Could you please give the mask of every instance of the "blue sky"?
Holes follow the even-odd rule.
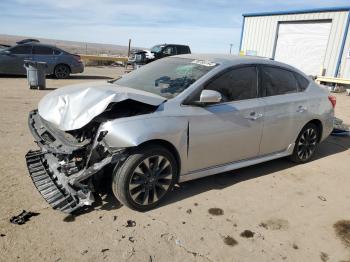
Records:
[[[241,1],[217,0],[186,0],[135,0],[131,1],[105,0],[16,0],[0,0],[0,34],[6,34],[32,36],[66,40],[127,45],[128,39],[131,38],[134,46],[150,47],[155,44],[162,43],[176,43],[189,44],[193,52],[200,53],[227,53],[231,42],[234,46],[234,52],[238,49],[242,19],[242,13],[288,10],[312,8],[342,6],[350,5],[349,0],[336,0],[332,1],[316,0],[288,0],[280,1],[246,0]]]

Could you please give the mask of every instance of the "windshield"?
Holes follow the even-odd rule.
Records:
[[[157,45],[151,48],[151,52],[156,53],[157,53],[161,52],[164,46],[165,45]]]
[[[123,76],[115,81],[114,84],[145,91],[162,96],[168,99],[173,98],[183,91],[200,78],[216,66],[216,64],[208,61],[190,59],[186,58],[177,58],[171,57],[158,60],[148,64],[130,73]]]

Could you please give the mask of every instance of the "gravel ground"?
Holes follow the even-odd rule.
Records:
[[[29,90],[24,77],[0,76],[0,202],[0,261],[101,261],[281,261],[350,261],[350,178],[349,173],[350,139],[331,137],[319,146],[316,157],[312,162],[302,165],[294,165],[285,158],[181,184],[161,207],[151,211],[140,213],[121,206],[111,194],[105,194],[93,210],[77,216],[69,216],[51,209],[34,187],[27,172],[24,156],[28,150],[36,147],[27,126],[27,113],[36,107],[40,98],[54,89],[69,84],[92,81],[102,81],[122,74],[122,68],[88,68],[84,73],[65,80],[48,79],[46,91]],[[337,97],[336,115],[350,124],[350,98],[340,93]],[[8,222],[11,217],[20,213],[23,209],[41,213],[23,225],[15,225]],[[128,220],[134,220],[136,225],[128,228]]]

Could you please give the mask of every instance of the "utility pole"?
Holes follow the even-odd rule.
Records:
[[[131,41],[131,39],[129,39],[128,50],[128,58],[130,55]]]
[[[231,42],[230,47],[230,52],[229,52],[231,55],[233,45]]]

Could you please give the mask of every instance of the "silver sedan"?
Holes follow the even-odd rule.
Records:
[[[287,156],[296,163],[304,163],[312,159],[318,144],[332,132],[335,100],[326,89],[318,85],[302,72],[288,65],[262,58],[230,56],[196,55],[191,54],[162,59],[151,63],[113,82],[77,85],[55,90],[41,100],[37,110],[30,112],[29,126],[40,148],[36,151],[29,151],[26,157],[29,171],[35,185],[43,196],[54,208],[70,213],[82,206],[91,204],[94,200],[92,193],[95,180],[111,174],[113,192],[119,201],[132,209],[147,210],[156,206],[166,197],[176,183],[199,178]]]

